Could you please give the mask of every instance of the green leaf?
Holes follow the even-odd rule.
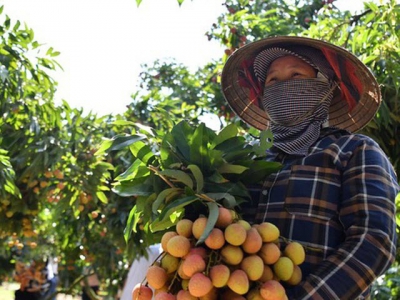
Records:
[[[181,191],[181,189],[177,188],[169,188],[160,192],[155,200],[152,205],[152,210],[154,214],[158,214],[158,210],[159,208],[166,198],[172,194],[174,194],[179,191]]]
[[[133,135],[119,135],[115,136],[112,140],[111,146],[107,149],[108,152],[118,150],[120,150],[138,141],[140,141],[146,138],[146,136],[141,134],[137,134]]]
[[[206,195],[212,199],[216,200],[216,201],[220,202],[220,200],[224,200],[222,202],[224,207],[229,208],[233,208],[239,204],[236,201],[235,197],[228,193],[224,192],[225,193],[206,193]]]
[[[144,143],[140,141],[138,141],[136,142],[130,146],[131,153],[136,157],[142,161],[143,163],[147,165],[147,164],[152,162],[155,155],[152,151],[150,147]]]
[[[120,126],[132,126],[137,128],[149,134],[149,135],[154,137],[154,133],[152,128],[148,126],[146,126],[137,122],[135,122],[127,120],[121,119],[119,119],[113,122],[113,125]]]
[[[161,213],[159,217],[160,219],[164,219],[163,218],[170,215],[173,211],[178,209],[183,208],[193,202],[198,200],[198,197],[196,196],[187,196],[189,197],[184,197],[176,200],[167,204]]]
[[[136,124],[136,122],[134,122],[127,120],[121,119],[119,119],[115,121],[114,120],[113,125],[120,126],[135,126]]]
[[[249,154],[250,156],[254,151],[249,147],[246,149],[240,149],[237,151],[231,151],[225,154],[224,157],[225,160],[230,163],[233,163],[239,160],[244,160],[249,158]]]
[[[225,164],[218,168],[218,172],[222,173],[223,174],[225,173],[240,174],[247,170],[248,168],[241,165],[239,165]]]
[[[214,228],[219,215],[219,211],[218,206],[216,203],[212,202],[207,202],[209,213],[207,222],[206,227],[202,234],[196,243],[196,246],[202,244],[209,235],[213,228]]]
[[[147,196],[153,193],[154,189],[153,185],[151,183],[147,183],[142,181],[131,183],[133,182],[122,182],[115,186],[112,190],[115,193],[122,197],[139,196]]]
[[[400,123],[400,116],[395,114],[391,112],[389,114],[391,119],[395,120],[396,122]]]
[[[218,145],[231,138],[232,138],[236,137],[238,133],[238,129],[236,125],[232,123],[224,127],[218,134],[215,138],[213,142],[213,145],[214,147]]]
[[[207,131],[205,127],[204,123],[201,123],[196,129],[192,137],[190,148],[190,161],[194,164],[198,165],[200,169],[205,171],[209,170],[211,165],[209,156],[208,145],[208,140],[209,142]]]
[[[273,143],[273,136],[272,131],[268,130],[264,130],[266,131],[261,131],[260,136],[259,144],[257,144],[253,145],[254,152],[258,155],[261,156],[265,156],[268,149],[272,147]]]
[[[96,194],[97,198],[103,203],[106,204],[108,203],[108,199],[104,193],[100,191],[97,191]]]
[[[75,204],[79,205],[78,201],[75,200],[77,200],[79,195],[79,191],[75,191],[70,197],[69,201],[69,205],[72,206],[75,202]]]
[[[182,216],[184,213],[184,208],[179,208],[171,213],[168,217],[164,218],[161,220],[156,220],[152,223],[150,225],[150,230],[154,233],[158,231],[163,231],[175,225],[176,225],[177,221],[182,218]]]
[[[190,197],[186,197],[178,199],[166,205],[159,216],[156,221],[154,221],[151,225],[151,227],[153,231],[157,231],[165,229],[159,226],[155,225],[160,222],[164,222],[167,217],[168,219],[170,215],[176,211],[177,211],[194,202],[194,201],[198,201],[198,197],[196,196],[188,196]],[[157,230],[154,229],[156,228]]]
[[[252,184],[260,182],[266,179],[266,177],[270,175],[272,173],[276,172],[282,168],[281,164],[277,162],[272,162],[261,160],[256,160],[252,162],[252,163],[246,171],[241,174],[240,180],[244,183]]]
[[[368,14],[365,16],[365,23],[369,23],[373,20],[376,19],[376,12],[372,12]]]
[[[47,50],[46,55],[51,55],[52,51],[53,53],[54,48],[52,47],[51,47]]]
[[[213,149],[213,150],[209,152],[209,158],[212,168],[208,169],[210,170],[203,170],[203,172],[204,174],[208,174],[216,171],[214,170],[225,163],[225,161],[223,157],[224,153],[221,151]],[[207,173],[205,172],[207,171]]]
[[[150,231],[154,233],[160,231],[162,231],[169,228],[173,226],[174,224],[171,218],[169,217],[161,220],[157,219],[150,224]],[[175,213],[174,211],[173,213]]]
[[[175,142],[174,138],[171,133],[168,133],[163,137],[160,149],[160,162],[162,166],[166,168],[171,167],[171,165],[178,164],[182,164],[183,157],[181,157],[180,153],[178,153],[175,146]]]
[[[182,155],[185,160],[190,161],[190,142],[189,142],[191,138],[193,133],[193,129],[192,128],[187,122],[183,121],[174,126],[172,130],[171,129],[171,134],[173,138],[175,144],[172,146],[175,146],[177,152]]]
[[[136,204],[138,208],[138,212],[141,212],[141,217],[143,221],[143,223],[149,225],[151,221],[157,218],[157,216],[153,214],[152,210],[152,206],[157,197],[157,193],[152,193],[152,194],[145,196],[138,196],[136,199]]]
[[[206,181],[204,190],[215,193],[225,193],[233,195],[236,199],[238,197],[245,198],[250,198],[248,191],[244,185],[240,182],[233,182],[217,183],[213,183],[207,182]]]
[[[187,167],[192,173],[196,182],[196,191],[197,193],[201,193],[202,190],[204,185],[204,179],[203,174],[200,168],[196,165],[195,165],[191,164],[193,165],[188,165],[188,167]]]
[[[159,171],[159,174],[169,177],[184,184],[192,189],[194,184],[192,179],[188,174],[184,172],[179,170],[175,170],[167,169],[168,170]]]
[[[100,147],[95,153],[95,155],[101,155],[107,152],[107,151],[111,146],[113,142],[110,138],[109,140],[105,140],[101,143]]]
[[[367,56],[362,60],[364,64],[368,65],[370,63],[373,61],[374,61],[380,57],[376,55],[369,55]]]
[[[240,136],[236,136],[227,139],[215,146],[215,149],[218,150],[222,151],[225,153],[229,153],[235,151],[240,151],[244,149],[245,145],[245,141],[244,137]]]
[[[150,174],[150,170],[147,167],[141,160],[137,159],[136,159],[128,169],[123,173],[116,177],[115,181],[119,181],[121,182],[148,176]]]
[[[155,137],[155,135],[153,131],[153,128],[152,128],[148,126],[146,126],[140,123],[135,123],[135,126],[139,129],[141,130],[139,131],[143,131],[149,134],[150,136]]]
[[[216,183],[220,184],[228,182],[228,180],[219,173],[218,172],[214,172],[214,173],[207,177],[207,181],[209,181],[211,183]]]
[[[126,226],[124,230],[124,238],[126,243],[127,243],[131,236],[131,234],[134,228],[136,228],[137,223],[139,218],[136,218],[137,210],[137,206],[135,205],[130,211]]]
[[[243,198],[240,198],[236,199],[235,197],[229,194],[226,194],[222,201],[222,205],[226,208],[230,209],[234,209],[237,206],[243,201],[239,200],[241,201],[238,200]]]

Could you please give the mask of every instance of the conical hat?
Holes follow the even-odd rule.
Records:
[[[256,56],[263,50],[275,47],[289,49],[304,46],[316,48],[322,52],[334,72],[334,78],[338,83],[338,89],[330,107],[329,116],[329,125],[353,132],[360,130],[375,116],[381,102],[381,95],[378,83],[369,69],[354,55],[345,49],[324,41],[305,37],[287,36],[278,36],[264,39],[248,44],[237,50],[229,57],[222,72],[221,85],[223,94],[233,111],[246,123],[260,130],[268,129],[270,121],[260,102],[262,94],[262,85],[254,74],[253,63]]]

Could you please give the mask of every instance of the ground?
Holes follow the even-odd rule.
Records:
[[[14,300],[14,293],[17,288],[18,290],[19,284],[15,283],[3,283],[0,287],[0,299],[3,300]],[[69,295],[66,295],[62,294],[57,296],[57,300],[78,300],[81,298],[77,297],[73,297]]]

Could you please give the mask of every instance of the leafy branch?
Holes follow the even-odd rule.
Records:
[[[122,150],[127,147],[135,154],[131,166],[115,179],[113,191],[122,197],[136,197],[136,202],[130,213],[125,231],[125,238],[129,239],[132,233],[136,233],[140,224],[149,234],[159,231],[164,231],[175,225],[178,220],[189,215],[195,218],[202,214],[216,215],[220,206],[234,209],[241,204],[251,200],[245,185],[261,183],[266,176],[280,168],[280,164],[273,162],[267,162],[265,158],[267,150],[271,145],[270,141],[272,137],[270,132],[260,132],[259,140],[249,142],[244,136],[240,134],[237,126],[233,124],[227,126],[218,133],[208,128],[203,124],[193,126],[184,120],[173,127],[171,131],[158,139],[151,135],[147,140],[143,136],[138,140],[136,134],[132,134],[131,138],[127,135],[114,138],[112,143],[105,141],[100,151],[109,152],[117,149]],[[148,157],[154,158],[149,161]],[[160,142],[154,144],[155,140]]]

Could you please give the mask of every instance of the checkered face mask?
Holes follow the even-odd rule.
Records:
[[[308,78],[306,79],[296,79],[278,82],[272,85],[264,87],[264,91],[262,103],[271,121],[271,128],[274,138],[274,145],[285,152],[290,154],[299,155],[306,155],[310,146],[318,139],[320,133],[321,125],[327,121],[330,103],[333,97],[333,91],[335,87],[325,78]]]

